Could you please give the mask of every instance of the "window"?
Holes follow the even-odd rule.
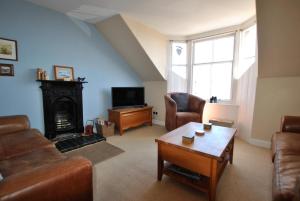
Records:
[[[237,70],[235,74],[235,78],[239,79],[249,68],[256,60],[256,39],[257,41],[256,32],[256,25],[254,25],[240,32],[240,45],[239,60],[239,64]]]
[[[188,92],[207,100],[209,100],[211,96],[215,96],[221,101],[234,103],[236,99],[237,88],[239,83],[237,82],[241,77],[256,61],[256,47],[257,43],[256,30],[256,24],[244,30],[237,30],[231,34],[227,34],[219,35],[208,38],[185,41],[171,41],[171,49],[172,56],[168,80],[168,91],[173,92]]]
[[[172,42],[172,59],[171,64],[172,62],[171,70],[170,74],[171,73],[169,81],[170,81],[170,90],[173,91],[182,92],[186,92],[187,90],[187,44],[184,42]]]
[[[234,35],[227,36],[211,39],[196,41],[193,42],[193,52],[194,54],[192,62],[192,93],[204,99],[208,99],[212,96],[217,96],[218,99],[227,101],[231,99],[232,77],[234,53]]]

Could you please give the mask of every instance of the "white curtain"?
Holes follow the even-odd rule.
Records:
[[[256,91],[257,73],[258,68],[257,67],[257,62],[255,62],[255,63],[251,65],[247,71],[242,75],[238,81],[237,96],[237,104],[239,105],[238,122],[238,135],[243,139],[247,140],[251,138],[252,128],[253,117]]]
[[[256,37],[256,25],[253,26],[246,30],[240,33],[240,37],[241,36],[239,48],[239,58],[237,75],[238,79],[236,101],[239,106],[238,119],[238,134],[242,139],[247,140],[251,139],[254,108],[255,100],[256,88],[258,72],[257,58]],[[250,35],[245,32],[250,30],[252,35],[250,40],[244,38]],[[249,51],[252,47],[252,56],[249,57]],[[248,41],[242,41],[246,39]],[[251,47],[248,47],[250,43]],[[245,54],[242,52],[246,52]]]

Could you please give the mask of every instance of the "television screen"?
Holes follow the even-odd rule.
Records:
[[[143,106],[144,104],[144,87],[112,87],[112,107],[120,107],[139,106]]]

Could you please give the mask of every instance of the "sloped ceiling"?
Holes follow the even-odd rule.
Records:
[[[129,28],[136,38],[148,56],[149,58],[158,70],[163,77],[166,78],[167,64],[167,48],[169,43],[167,37],[161,34],[155,30],[148,27],[141,23],[136,21],[133,19],[123,15],[120,16],[124,19],[124,20]]]
[[[128,18],[124,19],[121,15],[115,15],[115,16],[95,24],[97,28],[111,44],[123,57],[134,69],[139,75],[143,81],[161,81],[165,80],[166,74],[166,70],[167,44],[167,39],[159,33],[136,22],[132,21]],[[159,43],[156,41],[160,41]]]
[[[96,23],[118,14],[126,15],[138,20],[144,24],[155,29],[160,32],[166,35],[183,36],[190,35],[211,30],[239,24],[255,15],[255,0],[184,0],[186,1],[178,0],[62,0],[27,0],[40,5],[53,9],[66,14],[92,23]]]

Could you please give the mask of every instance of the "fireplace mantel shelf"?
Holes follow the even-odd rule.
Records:
[[[70,81],[56,80],[35,80],[39,82],[50,83],[76,83],[80,84],[89,83],[86,81],[82,81],[84,82],[80,81]]]

